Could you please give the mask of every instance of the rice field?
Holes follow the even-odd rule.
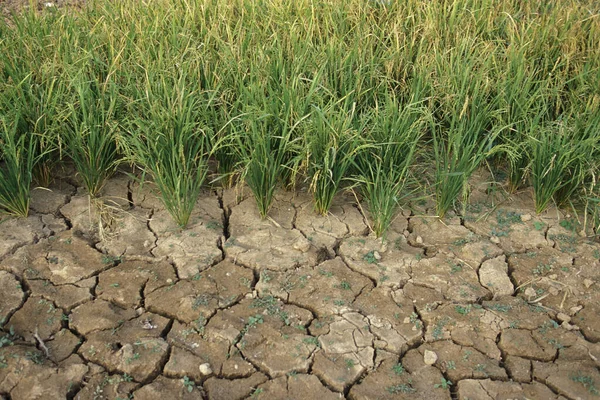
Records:
[[[30,188],[49,185],[59,164],[72,162],[90,196],[97,196],[107,179],[120,167],[156,182],[166,208],[181,227],[186,225],[202,186],[247,184],[254,196],[261,216],[267,218],[276,188],[308,187],[313,195],[315,212],[326,215],[336,192],[352,189],[361,197],[373,220],[372,229],[382,237],[398,210],[414,198],[433,197],[439,218],[451,211],[462,214],[468,204],[469,178],[478,168],[487,168],[508,193],[532,188],[532,203],[539,214],[552,204],[582,211],[595,230],[600,228],[600,37],[600,9],[594,0],[529,1],[511,0],[402,1],[336,0],[261,1],[241,0],[117,1],[95,0],[80,8],[32,7],[0,20],[0,212],[15,216],[28,215]]]

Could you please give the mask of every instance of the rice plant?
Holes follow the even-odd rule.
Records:
[[[349,112],[335,105],[324,110],[315,107],[311,118],[310,125],[307,130],[306,148],[307,152],[306,159],[308,167],[308,176],[310,180],[310,189],[313,193],[316,212],[321,215],[326,215],[334,197],[338,193],[342,181],[348,177],[349,170],[354,163],[357,155],[361,150],[361,139],[362,127],[357,126],[354,106]]]
[[[123,140],[127,143],[129,159],[150,175],[160,191],[162,201],[166,209],[181,228],[186,226],[198,198],[208,170],[208,161],[214,136],[202,126],[200,115],[211,102],[211,95],[194,89],[186,80],[183,74],[178,76],[174,74],[168,77],[159,75],[149,75],[143,86],[139,88],[141,103],[134,106],[138,111],[128,123],[129,133]]]
[[[18,115],[10,115],[1,118],[0,135],[0,211],[13,216],[26,217],[29,211],[30,191],[34,167],[39,156],[36,152],[36,135],[29,133],[19,134],[17,126]]]
[[[245,130],[236,134],[238,142],[237,150],[243,166],[242,176],[252,192],[256,201],[261,218],[266,218],[273,201],[275,190],[282,177],[286,175],[290,167],[288,155],[294,143],[291,135],[292,131],[288,130],[283,132],[275,130],[278,124],[277,116],[269,114],[256,114],[251,116],[245,122]]]
[[[529,146],[531,154],[531,169],[535,208],[537,213],[543,212],[553,199],[558,205],[564,205],[580,188],[585,179],[594,152],[600,144],[600,137],[597,130],[600,125],[597,116],[595,124],[574,123],[568,115],[565,118],[546,126],[540,127],[529,139]],[[586,122],[593,122],[592,118]]]
[[[115,171],[120,160],[117,145],[117,137],[119,125],[115,118],[118,92],[114,84],[99,82],[93,78],[79,75],[73,82],[75,97],[68,105],[65,118],[66,124],[61,138],[62,142],[61,149],[73,162],[85,188],[91,197],[97,196],[107,180]]]
[[[17,118],[15,124],[20,134],[35,135],[37,139],[35,153],[41,156],[34,169],[34,179],[43,186],[48,186],[51,179],[50,172],[51,168],[59,159],[57,138],[55,131],[63,99],[60,92],[60,84],[55,77],[49,82],[37,83],[30,74],[14,85],[7,85],[0,97],[0,110],[4,110],[7,116],[9,112]]]
[[[431,125],[435,170],[436,213],[438,217],[443,218],[448,210],[454,206],[458,198],[462,195],[464,208],[468,194],[468,179],[481,163],[485,159],[498,150],[494,143],[500,130],[491,130],[492,122],[496,108],[489,94],[489,80],[484,76],[479,76],[490,69],[484,64],[490,60],[480,53],[490,50],[484,47],[475,52],[476,43],[464,39],[458,49],[449,51],[448,56],[438,55],[435,66],[442,92],[447,94],[442,98],[436,99],[440,104],[434,112],[436,116]]]
[[[395,97],[389,97],[386,101],[382,110],[373,116],[371,133],[366,140],[368,145],[364,147],[357,158],[358,180],[361,184],[362,192],[368,203],[368,207],[373,220],[372,229],[378,237],[384,236],[393,219],[402,199],[418,144],[424,132],[425,123],[424,106],[421,102],[414,101],[404,104]],[[420,97],[421,93],[415,93],[414,100]]]
[[[575,142],[587,142],[589,115],[597,114],[600,89],[600,19],[589,1],[519,2],[512,0],[483,0],[383,2],[364,0],[272,2],[206,0],[140,2],[96,0],[78,9],[55,7],[10,15],[0,21],[0,117],[19,114],[16,138],[27,132],[37,139],[35,153],[42,155],[34,173],[46,184],[53,161],[72,159],[90,194],[96,195],[119,161],[121,148],[151,176],[163,176],[164,192],[181,224],[189,207],[205,174],[207,156],[216,167],[216,178],[229,185],[242,178],[252,187],[262,216],[267,215],[277,184],[290,189],[303,177],[313,184],[317,212],[327,211],[329,200],[350,174],[359,180],[390,183],[364,192],[374,217],[377,232],[382,235],[404,190],[396,186],[410,175],[403,163],[391,168],[386,155],[402,138],[389,139],[390,132],[414,133],[421,132],[418,148],[435,176],[436,212],[441,216],[468,196],[468,176],[490,156],[499,169],[508,169],[511,192],[535,182],[541,207],[548,196],[558,203],[576,201],[584,189],[589,192],[590,175],[599,156],[595,151],[581,167],[564,167],[574,177],[546,195],[541,182],[550,179],[560,159],[545,156],[561,139],[549,137],[549,132],[563,132]],[[186,169],[184,188],[174,190],[179,181],[149,160],[156,157],[166,164],[168,151],[158,150],[158,143],[166,149],[182,148],[186,160],[173,158],[171,169]],[[415,79],[431,84],[430,99],[422,103],[414,95]],[[388,200],[369,198],[368,191],[390,194]],[[176,94],[158,88],[163,83]],[[408,156],[415,150],[400,146]],[[409,121],[398,123],[398,113]],[[186,121],[183,128],[172,121]],[[430,124],[422,129],[424,117]]]
[[[549,118],[551,99],[548,89],[548,82],[540,79],[527,63],[526,52],[525,52],[527,44],[522,47],[508,51],[507,60],[508,67],[499,80],[498,85],[497,106],[500,112],[498,124],[501,130],[498,140],[510,147],[517,149],[526,141],[528,136]],[[527,176],[530,159],[528,151],[514,151],[512,157],[508,159],[509,171],[508,175],[509,191],[513,193],[527,182]]]
[[[589,226],[594,233],[596,237],[600,236],[600,191],[598,178],[600,170],[596,162],[590,171],[590,180],[587,187],[584,190],[584,197],[583,199],[585,203],[584,214],[584,220],[583,229],[587,232]]]

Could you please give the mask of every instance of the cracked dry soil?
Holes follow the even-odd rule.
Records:
[[[499,201],[477,190],[465,218],[434,219],[427,203],[402,212],[394,222],[384,243],[369,234],[368,219],[351,197],[338,196],[328,217],[315,216],[308,194],[279,192],[268,220],[260,220],[253,199],[236,189],[203,193],[186,230],[175,226],[154,194],[151,183],[140,188],[121,174],[106,184],[101,202],[91,203],[75,182],[57,181],[50,190],[34,190],[30,218],[4,221],[0,227],[0,399],[260,399],[600,399],[600,245],[577,236],[557,209],[535,216],[526,193]]]

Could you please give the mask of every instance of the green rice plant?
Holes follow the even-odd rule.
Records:
[[[597,237],[600,237],[600,183],[597,178],[600,177],[600,111],[597,110],[600,106],[600,97],[596,97],[596,103],[590,107],[591,115],[583,120],[584,127],[588,128],[592,138],[592,143],[595,142],[593,154],[588,159],[588,168],[586,172],[586,179],[583,186],[583,199],[585,206],[585,218],[584,231],[587,226],[587,218],[591,216],[591,227]]]
[[[448,93],[442,98],[438,98],[439,105],[435,111],[437,117],[431,120],[431,128],[435,168],[436,213],[438,217],[443,218],[448,210],[452,207],[462,193],[464,208],[468,194],[468,179],[485,159],[501,149],[494,143],[500,131],[499,129],[491,129],[496,107],[489,95],[489,81],[485,75],[490,69],[488,63],[490,59],[481,53],[490,50],[486,47],[477,49],[477,44],[468,39],[463,41],[458,49],[450,50],[448,56],[438,55],[436,59],[436,72],[440,81],[438,89],[443,93]]]
[[[77,171],[81,178],[84,186],[91,197],[97,196],[107,180],[115,171],[120,161],[117,146],[117,138],[119,127],[116,117],[118,92],[115,84],[99,82],[92,78],[79,75],[73,82],[75,97],[68,105],[65,118],[66,122],[64,131],[61,138],[61,149],[73,162]]]
[[[237,176],[237,172],[236,168],[240,162],[234,149],[236,143],[234,139],[235,128],[232,125],[236,119],[229,114],[230,110],[228,104],[223,104],[219,107],[211,107],[207,114],[214,123],[216,132],[215,137],[215,146],[213,150],[213,156],[217,163],[217,176],[213,181],[220,181],[226,188],[230,188],[234,183]]]
[[[238,142],[237,150],[243,166],[242,176],[254,195],[261,217],[266,218],[274,197],[275,190],[282,177],[286,175],[287,170],[291,168],[288,153],[297,140],[292,139],[292,129],[277,133],[276,127],[279,123],[277,116],[270,114],[257,114],[249,116],[245,122],[245,130],[236,134],[236,138]]]
[[[556,121],[540,128],[531,135],[528,143],[531,154],[531,170],[535,207],[537,213],[543,212],[553,199],[558,205],[564,205],[578,190],[582,189],[589,163],[595,150],[600,143],[599,139],[600,135],[596,133],[599,125],[597,120],[595,125],[579,124],[574,123],[568,115],[565,119]]]
[[[296,76],[289,76],[281,64],[285,58],[280,53],[265,55],[264,63],[268,63],[268,68],[256,68],[251,71],[252,83],[241,87],[238,92],[239,96],[236,106],[239,116],[234,135],[236,156],[240,162],[241,176],[252,191],[262,218],[266,218],[272,202],[276,187],[280,182],[287,187],[294,187],[301,164],[304,144],[302,131],[305,127],[311,98],[315,84],[309,80],[302,81]],[[269,72],[269,76],[260,76],[265,69]]]
[[[584,232],[588,232],[588,228],[592,230],[597,238],[600,234],[600,186],[598,180],[600,169],[599,162],[595,161],[588,172],[589,175],[587,185],[583,189],[584,217],[583,228]]]
[[[481,0],[385,2],[357,0],[316,2],[311,0],[257,2],[234,0],[155,1],[150,8],[145,2],[96,0],[77,10],[59,7],[14,14],[0,20],[0,115],[20,114],[16,138],[25,133],[36,135],[36,154],[44,154],[37,166],[41,180],[49,180],[48,168],[57,158],[55,148],[75,161],[91,192],[97,192],[118,161],[118,146],[135,148],[129,142],[134,136],[145,145],[154,134],[149,126],[166,126],[156,104],[174,114],[172,103],[146,92],[146,83],[183,79],[200,110],[188,119],[211,145],[197,151],[216,160],[218,174],[230,185],[240,171],[262,199],[262,215],[268,211],[269,195],[279,182],[291,189],[303,171],[320,182],[323,199],[335,192],[349,171],[345,149],[360,145],[373,160],[385,157],[388,137],[374,137],[389,128],[363,127],[367,120],[384,127],[383,117],[396,101],[400,110],[419,101],[411,98],[413,80],[422,74],[433,87],[422,118],[430,118],[430,129],[425,131],[422,158],[430,157],[435,168],[438,212],[441,216],[468,192],[467,179],[473,169],[494,153],[499,168],[508,168],[511,191],[529,183],[534,164],[533,149],[542,129],[556,130],[566,119],[574,141],[582,139],[589,110],[576,99],[597,97],[600,62],[600,20],[590,1],[519,2],[512,0]],[[318,145],[311,149],[310,116],[318,118],[313,106],[320,107],[327,122],[335,127],[338,113],[331,105],[354,115],[346,133],[326,137],[322,142],[332,144],[328,154]],[[552,196],[556,200],[579,194],[599,156],[595,152],[584,169]],[[382,160],[353,171],[360,179],[385,181],[387,168]],[[119,136],[119,125],[126,124],[131,134]],[[391,176],[389,182],[404,181],[408,175]],[[357,132],[364,137],[362,144],[353,144]],[[381,191],[397,193],[394,185]],[[317,207],[327,209],[326,201]]]
[[[15,216],[27,217],[29,211],[30,191],[34,167],[39,156],[35,151],[37,137],[32,134],[19,134],[17,126],[18,115],[2,116],[0,130],[0,212]]]
[[[66,87],[65,82],[56,77],[50,77],[38,84],[29,74],[15,89],[15,94],[8,99],[14,108],[19,110],[20,120],[19,129],[22,133],[35,135],[37,139],[35,153],[39,158],[35,165],[33,174],[36,182],[42,186],[47,187],[52,179],[51,174],[52,168],[60,160],[59,147],[60,114],[65,98]]]
[[[372,229],[378,237],[383,237],[393,220],[405,189],[418,144],[424,132],[425,123],[423,103],[417,102],[412,102],[404,104],[394,97],[389,96],[382,110],[376,113],[372,118],[372,128],[366,140],[369,145],[364,147],[357,158],[358,180],[361,184],[362,192],[368,203],[369,211],[373,220]],[[417,91],[412,99],[418,99],[421,93]]]
[[[201,114],[211,103],[214,94],[196,91],[190,82],[187,82],[183,73],[178,76],[174,73],[168,76],[156,73],[148,75],[139,92],[141,103],[134,108],[138,110],[127,124],[129,132],[124,141],[127,147],[128,158],[139,166],[146,173],[150,175],[160,191],[162,201],[166,209],[181,228],[186,226],[198,198],[208,170],[208,162],[214,137],[210,130],[206,131],[202,125]]]
[[[510,48],[507,52],[507,61],[508,67],[498,80],[497,106],[500,112],[498,124],[502,130],[498,138],[501,143],[516,149],[520,148],[530,134],[548,119],[551,101],[550,93],[548,91],[548,82],[540,79],[527,64],[526,48],[527,44],[514,50]],[[514,151],[512,157],[508,159],[509,170],[508,175],[509,190],[512,194],[527,181],[528,166],[530,162],[528,151]],[[498,70],[505,70],[499,64]]]
[[[33,9],[12,18],[10,28],[5,24],[5,20],[0,21],[2,53],[7,55],[0,58],[0,113],[16,111],[19,118],[18,129],[20,133],[36,135],[36,152],[40,157],[34,168],[34,181],[43,186],[48,186],[51,180],[50,171],[60,158],[58,152],[57,130],[61,121],[59,113],[65,101],[64,97],[68,80],[60,76],[60,71],[66,67],[51,58],[59,56],[54,54],[54,33],[59,31],[68,23],[57,15],[37,16]]]
[[[354,127],[355,107],[348,111],[339,108],[339,105],[334,105],[323,110],[315,107],[307,131],[306,148],[307,152],[306,159],[308,167],[308,176],[310,180],[310,189],[313,193],[316,212],[321,215],[326,215],[334,197],[338,193],[342,181],[346,178],[351,167],[355,163],[355,158],[361,150],[361,139],[362,127]]]

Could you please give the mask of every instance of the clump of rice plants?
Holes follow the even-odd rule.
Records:
[[[242,177],[254,195],[261,217],[266,218],[273,201],[276,187],[283,177],[289,174],[287,170],[291,167],[288,154],[295,141],[291,137],[292,130],[281,131],[276,129],[279,124],[277,116],[270,114],[256,114],[246,119],[244,125],[244,131],[238,132],[236,136],[238,143],[236,147],[243,167]]]
[[[55,77],[49,77],[41,82],[36,82],[30,74],[20,81],[18,85],[11,86],[3,96],[3,100],[10,103],[1,107],[17,109],[18,119],[17,124],[19,132],[36,136],[36,142],[35,153],[39,158],[34,167],[34,180],[41,185],[47,187],[52,179],[51,174],[52,167],[59,161],[58,147],[59,145],[57,131],[60,126],[60,113],[64,100],[65,83]]]
[[[324,213],[349,174],[365,184],[363,190],[374,220],[374,228],[381,236],[392,219],[411,168],[385,160],[397,150],[412,160],[415,149],[402,147],[403,138],[393,138],[392,129],[408,134],[407,144],[417,140],[408,133],[419,133],[420,160],[430,161],[438,214],[440,218],[455,206],[466,205],[469,175],[493,155],[494,168],[507,169],[511,193],[533,183],[539,211],[552,201],[563,204],[593,197],[589,188],[600,155],[595,151],[582,165],[574,152],[588,151],[590,115],[598,114],[600,55],[600,20],[590,2],[529,2],[472,0],[449,3],[420,0],[400,3],[356,0],[340,1],[251,2],[244,0],[194,0],[182,2],[154,2],[150,8],[145,2],[97,0],[75,10],[59,7],[16,13],[0,20],[0,117],[18,114],[16,141],[24,134],[35,136],[35,153],[42,158],[33,170],[38,182],[48,184],[53,161],[72,159],[89,193],[96,196],[119,162],[121,149],[161,185],[171,211],[183,225],[207,172],[206,159],[216,163],[216,179],[233,185],[234,178],[247,182],[254,194],[262,217],[266,217],[278,184],[292,189],[302,173],[312,185],[317,213]],[[432,86],[425,103],[414,92],[415,78]],[[398,112],[409,122],[398,122]],[[547,157],[562,143],[561,151]]]
[[[361,151],[356,162],[362,192],[368,203],[368,207],[373,221],[372,229],[378,237],[383,236],[393,220],[403,194],[418,144],[424,132],[425,123],[423,105],[418,102],[408,102],[404,104],[396,98],[391,96],[386,99],[383,109],[373,116],[372,121],[373,126],[367,139],[368,146]],[[420,97],[417,93],[412,99]]]
[[[10,115],[0,119],[0,211],[13,216],[26,217],[29,211],[30,191],[34,167],[39,156],[35,153],[37,136],[30,133],[19,134],[17,127],[18,116]]]
[[[484,74],[490,69],[484,64],[490,60],[481,54],[489,49],[479,48],[469,40],[463,40],[458,49],[449,51],[448,56],[437,55],[435,67],[439,81],[437,89],[444,93],[444,97],[436,99],[440,104],[435,112],[436,118],[431,125],[435,168],[436,213],[441,219],[452,208],[462,193],[464,207],[468,193],[468,179],[484,160],[496,151],[495,140],[499,130],[491,131],[491,124],[496,108],[489,94],[489,81]]]
[[[354,106],[349,112],[337,106],[333,106],[325,109],[315,108],[307,132],[306,146],[307,154],[308,174],[310,181],[310,189],[313,193],[316,212],[321,215],[326,215],[331,205],[333,199],[339,190],[343,179],[347,177],[348,172],[360,150],[361,134],[363,129],[354,127],[355,111]]]
[[[162,201],[166,209],[181,228],[186,226],[198,198],[208,170],[208,158],[211,152],[212,132],[204,130],[200,115],[210,103],[211,95],[193,89],[192,85],[187,82],[184,75],[164,76],[149,74],[139,93],[141,102],[137,107],[137,116],[128,122],[129,132],[124,140],[127,144],[129,159],[149,174],[160,191]]]
[[[242,174],[246,183],[250,188],[255,198],[261,218],[266,218],[272,203],[275,190],[280,178],[285,172],[284,159],[290,137],[277,135],[270,130],[274,116],[266,114],[257,116],[246,124],[248,130],[247,135],[243,141],[240,136],[239,151],[245,167]]]
[[[0,113],[4,114],[3,110],[18,110],[18,131],[24,133],[36,135],[36,153],[39,158],[34,167],[34,182],[47,187],[52,179],[51,172],[53,166],[60,161],[57,132],[62,123],[61,113],[65,103],[65,94],[69,80],[61,75],[68,66],[62,63],[65,52],[63,47],[55,48],[56,42],[66,42],[73,38],[67,36],[65,28],[72,22],[59,13],[37,13],[34,6],[28,10],[14,15],[10,18],[0,18],[0,36],[2,40],[2,56],[0,60]],[[10,24],[5,23],[10,19]]]
[[[68,110],[65,118],[66,122],[62,137],[61,150],[72,160],[85,188],[91,197],[97,196],[107,180],[115,171],[120,161],[117,146],[117,137],[119,125],[115,117],[118,93],[116,86],[109,82],[100,82],[91,77],[80,75],[73,81],[75,97],[67,106]]]
[[[499,124],[502,130],[498,138],[503,144],[518,150],[534,130],[546,121],[550,109],[551,98],[547,88],[548,82],[540,79],[527,63],[525,50],[521,47],[515,50],[511,48],[506,56],[508,67],[499,80],[497,106],[500,112],[499,119]],[[508,161],[508,174],[509,192],[513,193],[526,183],[530,159],[528,151],[514,151]]]
[[[565,116],[565,118],[548,125],[541,127],[530,136],[528,144],[531,155],[531,171],[535,208],[537,213],[543,212],[553,199],[558,205],[564,205],[576,192],[584,180],[595,150],[600,143],[597,131],[599,125],[597,116],[595,124],[592,119],[582,121],[575,123],[570,116]]]
[[[261,217],[266,218],[272,203],[277,185],[282,183],[293,187],[298,171],[303,149],[301,127],[307,116],[298,114],[305,108],[298,105],[299,94],[295,90],[294,81],[288,82],[283,76],[277,81],[274,76],[263,83],[259,82],[259,69],[253,72],[256,82],[240,90],[240,96],[236,108],[240,111],[236,121],[233,136],[235,142],[234,149],[238,160],[242,178],[253,193]],[[271,70],[282,59],[276,54],[271,62]]]

